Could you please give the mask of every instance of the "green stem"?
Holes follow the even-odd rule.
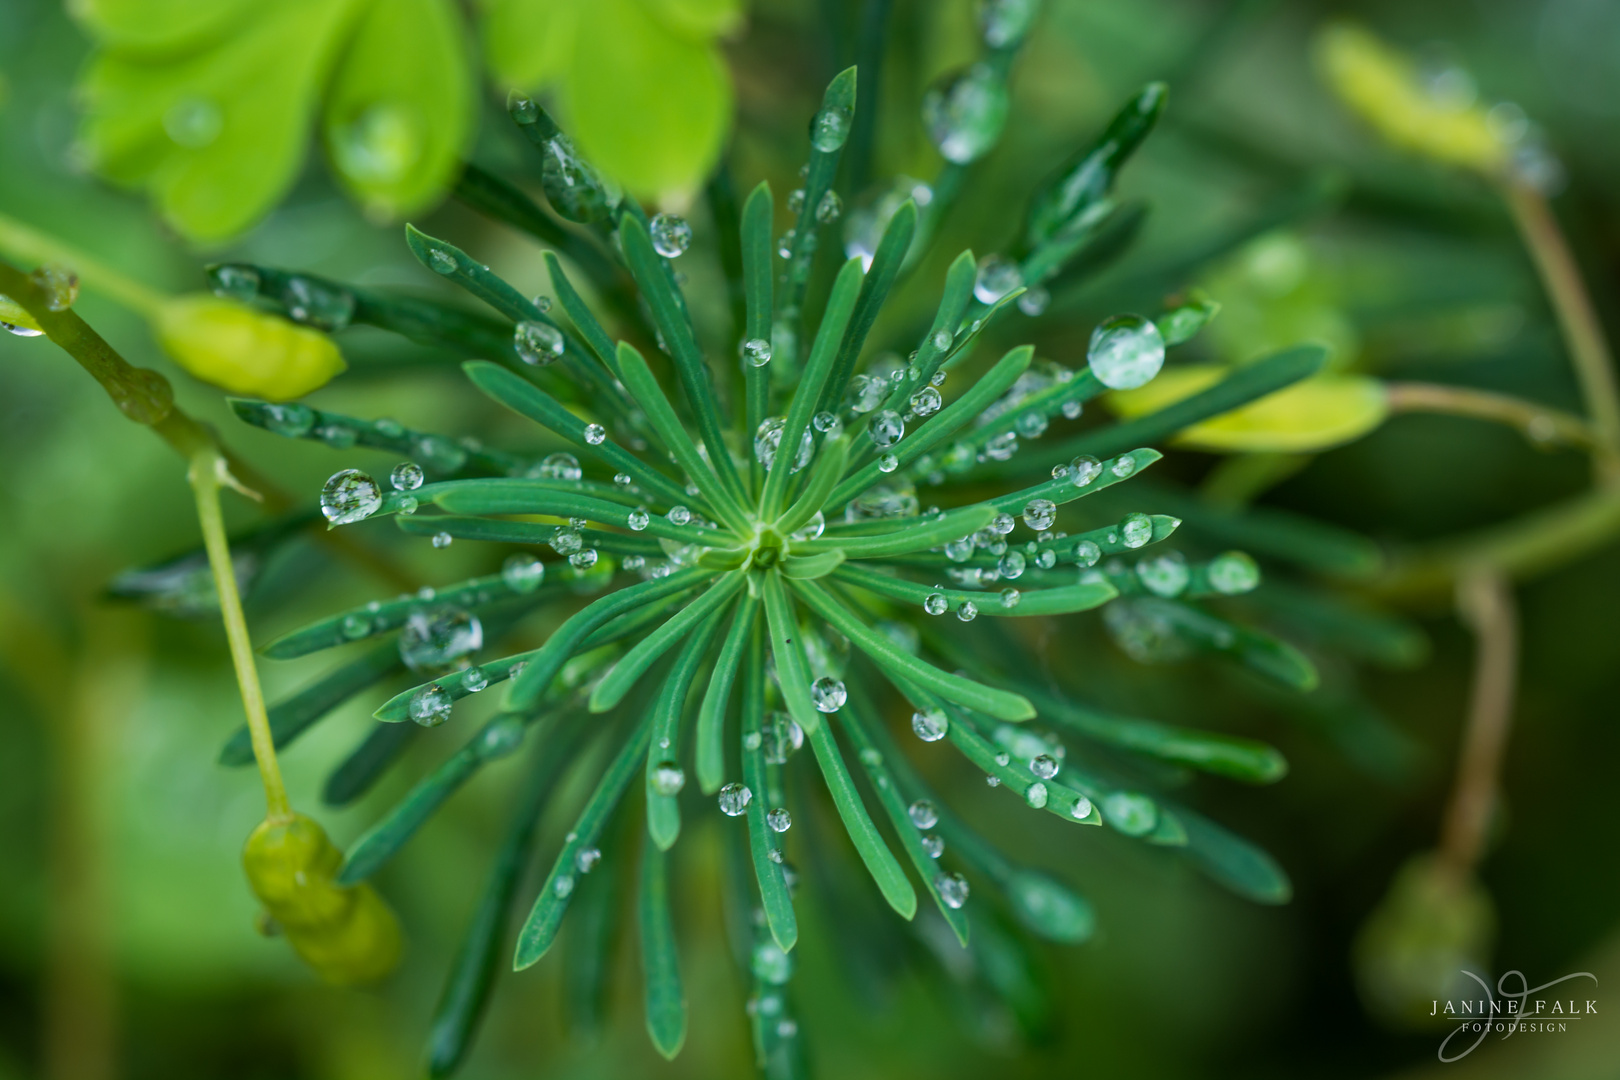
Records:
[[[1509,181],[1503,192],[1552,304],[1578,380],[1597,443],[1596,469],[1602,484],[1620,487],[1620,393],[1616,386],[1611,354],[1578,268],[1563,235],[1542,194],[1526,184]]]
[[[254,660],[253,647],[242,608],[219,501],[220,485],[240,486],[229,474],[223,454],[211,444],[198,448],[191,457],[188,479],[194,491],[196,505],[251,737],[252,746],[266,794],[268,819],[274,822],[292,821],[292,812],[279,767],[263,695]]]
[[[1592,425],[1578,416],[1512,396],[1449,385],[1409,382],[1390,382],[1385,385],[1386,400],[1392,412],[1420,412],[1465,416],[1505,424],[1516,428],[1535,444],[1559,443],[1590,450],[1599,448],[1598,435]]]
[[[4,214],[0,214],[0,254],[25,264],[59,263],[77,274],[82,284],[105,293],[118,302],[149,319],[154,319],[167,299],[164,295],[114,270],[87,254],[61,240],[39,231]]]

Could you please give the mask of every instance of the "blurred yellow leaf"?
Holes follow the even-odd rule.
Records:
[[[739,26],[743,13],[741,0],[642,0],[657,19],[673,32],[683,35],[700,44],[706,44],[715,37],[727,35]]]
[[[336,344],[325,334],[237,302],[204,294],[181,296],[166,302],[156,318],[156,334],[165,351],[192,376],[235,393],[249,394],[274,401],[294,399],[321,387],[347,367]]]
[[[1304,452],[1320,450],[1354,440],[1377,428],[1389,411],[1381,383],[1365,376],[1325,373],[1304,380],[1234,410],[1184,429],[1175,438],[1176,445],[1216,452]],[[1111,393],[1107,399],[1111,409],[1128,420],[1151,413],[1206,389],[1225,378],[1230,370],[1221,365],[1191,365],[1165,369],[1154,381],[1138,389]]]
[[[496,80],[508,88],[530,91],[567,80],[570,74],[576,31],[585,0],[493,0],[488,9],[483,28],[487,61]]]

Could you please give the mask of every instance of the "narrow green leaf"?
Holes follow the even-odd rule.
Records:
[[[681,469],[708,501],[722,521],[741,534],[750,533],[748,516],[735,496],[723,485],[688,434],[640,353],[627,343],[620,341],[617,353],[620,373],[632,396],[645,412],[651,425],[675,457]],[[722,445],[721,456],[730,454]],[[724,456],[724,460],[729,467],[729,456]]]
[[[747,580],[744,573],[733,571],[720,577],[699,597],[669,619],[655,631],[644,638],[621,659],[596,686],[590,697],[590,707],[593,712],[603,712],[617,705],[635,683],[657,659],[733,598]]]
[[[1316,641],[1386,667],[1408,669],[1420,665],[1429,655],[1429,642],[1421,627],[1411,620],[1332,591],[1268,580],[1263,587],[1245,596],[1246,602],[1289,623]]]
[[[706,795],[714,795],[724,782],[724,727],[732,686],[750,638],[750,631],[758,612],[759,602],[754,596],[745,594],[738,602],[700,707],[696,730],[695,769],[701,791]]]
[[[389,642],[335,669],[296,694],[270,707],[268,715],[273,742],[278,750],[285,749],[310,727],[355,694],[404,668],[395,643]],[[221,765],[237,767],[253,763],[254,758],[249,731],[245,724],[237,729],[221,751],[218,760]]]
[[[882,754],[867,731],[869,725],[862,717],[868,714],[864,700],[858,707],[853,695],[836,716],[857,749],[857,755],[894,831],[942,916],[964,946],[968,945],[970,934],[967,912],[944,902],[936,883],[941,875],[938,863],[922,845],[922,833],[910,818],[907,804]]]
[[[504,839],[496,855],[478,905],[466,929],[437,1004],[428,1034],[428,1074],[437,1079],[455,1072],[468,1052],[487,1004],[497,972],[497,962],[518,885],[527,865],[539,816],[565,764],[572,760],[578,727],[573,725],[552,734],[548,744],[542,745],[514,805]]]
[[[836,549],[822,553],[808,556],[787,556],[780,564],[781,573],[790,578],[811,580],[823,577],[831,573],[845,562],[845,553],[841,550]]]
[[[746,310],[745,340],[771,341],[772,319],[772,235],[774,201],[768,182],[762,181],[751,193],[744,206],[741,223],[742,262]],[[746,390],[746,422],[741,434],[748,441],[769,412],[770,366],[749,364],[743,367]],[[753,468],[757,473],[759,464],[755,460]],[[756,475],[754,485],[757,490],[759,480]]]
[[[594,847],[605,821],[622,796],[648,745],[652,718],[650,711],[626,739],[601,778],[559,853],[520,932],[514,955],[514,971],[533,966],[550,949],[577,883],[577,857],[583,849]]]
[[[916,355],[903,372],[897,374],[896,383],[883,407],[904,412],[913,393],[929,383],[942,362],[954,347],[956,332],[973,297],[973,287],[977,273],[977,263],[971,250],[964,250],[951,264],[947,271],[941,296],[932,324],[917,349]]]
[[[957,675],[944,672],[902,650],[885,635],[865,625],[855,613],[814,582],[791,580],[789,584],[811,609],[892,675],[905,677],[946,699],[1001,719],[1015,721],[1028,720],[1036,714],[1033,706],[1022,696],[982,685]]]
[[[1187,835],[1186,854],[1209,877],[1239,895],[1258,903],[1269,904],[1285,904],[1292,898],[1292,885],[1286,871],[1266,852],[1251,842],[1199,814],[1184,807],[1176,806],[1175,812],[1182,822]]]
[[[866,274],[846,332],[839,347],[837,358],[820,396],[820,408],[832,410],[838,409],[862,348],[900,272],[915,235],[917,220],[917,204],[908,198],[898,209],[888,223]]]
[[[708,451],[709,460],[725,490],[738,500],[744,498],[744,490],[737,475],[723,436],[721,418],[711,382],[710,372],[696,340],[683,303],[678,298],[675,284],[641,223],[627,215],[620,220],[619,235],[627,264],[662,336],[663,346],[671,351],[677,376],[697,424],[698,431]]]
[[[656,1049],[667,1059],[673,1059],[679,1052],[686,1037],[686,1005],[681,981],[673,920],[670,908],[667,857],[655,844],[643,844],[642,870],[638,907],[645,989],[646,1028]]]
[[[445,533],[456,539],[540,546],[548,544],[562,531],[574,531],[565,526],[546,525],[528,521],[443,514],[427,516],[395,516],[395,524],[404,532],[422,537]],[[655,539],[587,528],[577,531],[584,546],[611,554],[662,557],[665,552]],[[567,564],[553,564],[551,570],[560,573]]]
[[[1009,607],[999,594],[993,591],[946,589],[922,585],[885,574],[859,564],[846,564],[833,571],[834,578],[878,594],[921,607],[926,596],[937,593],[942,595],[953,610],[963,603],[971,602],[981,615],[1009,617],[1073,613],[1093,609],[1114,598],[1119,592],[1107,581],[1052,588],[1019,591],[1016,603]]]
[[[1230,655],[1251,670],[1294,690],[1307,691],[1315,689],[1319,682],[1317,670],[1308,658],[1292,646],[1261,631],[1225,620],[1189,603],[1148,597],[1125,601],[1147,611],[1151,616],[1164,619],[1183,638],[1210,651]]]
[[[825,505],[828,497],[842,475],[848,459],[849,440],[847,435],[841,434],[835,438],[829,438],[822,443],[804,488],[796,500],[772,526],[780,535],[787,536],[797,531],[810,521]]]
[[[378,724],[373,727],[366,737],[328,776],[322,788],[322,803],[331,807],[347,806],[365,794],[382,775],[424,729],[414,724]]]
[[[795,913],[781,864],[771,857],[777,842],[765,819],[770,790],[761,734],[765,695],[764,630],[750,632],[746,645],[750,653],[749,662],[745,669],[741,721],[741,758],[743,783],[756,795],[746,807],[749,845],[767,924],[776,943],[785,952],[790,952],[796,943],[798,933]],[[716,790],[723,776],[716,773]],[[752,628],[754,622],[751,607],[749,623]]]
[[[335,879],[342,885],[351,885],[369,878],[407,842],[427,819],[485,763],[513,752],[521,745],[529,720],[520,715],[507,713],[493,718],[460,749],[420,782],[381,820],[352,844]]]
[[[564,254],[600,288],[611,295],[619,290],[619,275],[612,263],[601,250],[579,233],[569,230],[523,192],[497,176],[468,162],[453,191],[456,198],[480,213],[518,229]],[[544,253],[549,267],[555,256],[549,251]]]
[[[612,618],[662,598],[673,595],[714,576],[713,572],[690,567],[660,579],[654,579],[621,589],[597,600],[572,616],[556,629],[514,682],[508,696],[508,708],[519,709],[531,706],[550,685],[553,678],[587,635]]]
[[[782,272],[781,286],[776,293],[777,310],[790,325],[783,361],[791,367],[799,362],[790,344],[798,339],[797,328],[814,253],[817,249],[818,210],[837,173],[839,160],[856,108],[856,69],[850,66],[833,78],[824,93],[820,110],[812,122],[811,149],[803,182],[804,202],[797,215],[789,254]]]
[[[462,367],[471,381],[489,397],[510,409],[537,422],[567,439],[586,453],[629,475],[648,492],[672,505],[684,503],[687,498],[682,487],[615,443],[608,441],[593,444],[585,439],[586,423],[545,392],[525,382],[499,366],[483,361],[470,361]]]
[[[775,456],[768,471],[760,503],[760,515],[765,520],[771,520],[781,512],[792,464],[797,456],[797,450],[814,414],[849,324],[861,288],[862,274],[860,259],[846,260],[835,281],[822,316],[810,354],[788,410],[781,433],[780,450]]]
[[[648,834],[660,850],[668,850],[675,843],[680,831],[679,803],[675,795],[660,793],[654,780],[661,765],[680,761],[681,753],[681,729],[689,693],[722,621],[725,609],[717,608],[687,637],[663,683],[653,707],[654,717],[646,768],[646,787]]]
[[[1095,929],[1095,914],[1089,903],[1082,897],[1044,873],[1020,868],[1003,886],[1017,918],[1032,932],[1047,940],[1063,944],[1078,944],[1090,939]]]
[[[932,518],[906,519],[896,523],[892,531],[869,536],[825,535],[821,539],[793,541],[790,549],[796,554],[809,555],[837,549],[843,551],[850,560],[903,555],[932,548],[970,534],[987,525],[997,515],[998,509],[992,504],[981,503],[955,509]]]
[[[600,362],[618,377],[616,348],[611,338],[571,284],[559,260],[554,253],[547,251],[542,254],[554,292],[562,308],[581,337]]]
[[[630,515],[636,512],[634,507],[579,493],[579,487],[569,482],[510,478],[486,478],[453,482],[436,487],[432,493],[432,501],[449,512],[460,514],[539,514],[565,518],[579,517],[630,531]],[[681,542],[711,546],[730,546],[736,543],[735,536],[692,524],[676,525],[661,514],[654,516],[649,513],[644,533]]]
[[[1102,462],[1102,467],[1095,477],[1083,486],[1076,486],[1069,474],[1058,476],[1029,488],[993,498],[987,502],[998,511],[1020,515],[1031,500],[1046,499],[1060,506],[1100,491],[1138,475],[1164,457],[1158,451],[1142,447]]]

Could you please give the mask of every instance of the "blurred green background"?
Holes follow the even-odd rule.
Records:
[[[109,1046],[120,1077],[398,1077],[418,1073],[424,1026],[494,844],[517,766],[503,765],[453,799],[380,879],[411,938],[404,968],[376,992],[321,987],[281,943],[259,938],[237,853],[264,806],[256,777],[214,763],[241,714],[220,628],[116,606],[99,597],[111,574],[190,548],[198,535],[180,463],[156,438],[118,417],[97,385],[44,341],[0,336],[0,940],[0,1077],[93,1076],[96,1046]],[[1500,200],[1477,179],[1388,150],[1349,116],[1312,71],[1309,41],[1326,19],[1349,16],[1434,62],[1468,69],[1487,99],[1514,100],[1540,125],[1566,176],[1554,202],[1605,325],[1620,332],[1620,8],[1613,0],[1305,3],[1049,0],[1013,79],[1014,115],[998,148],[982,162],[940,248],[990,251],[1011,242],[1028,189],[1148,79],[1172,84],[1167,116],[1126,173],[1122,193],[1152,205],[1138,243],[1108,272],[1057,295],[1035,338],[1045,355],[1076,365],[1095,320],[1119,310],[1155,311],[1164,294],[1201,282],[1227,309],[1199,350],[1239,353],[1301,338],[1333,340],[1343,360],[1391,377],[1477,386],[1579,412],[1577,389],[1540,287]],[[1084,618],[1030,649],[1031,665],[1083,665],[1102,696],[1134,714],[1264,737],[1285,751],[1293,771],[1273,788],[1208,785],[1200,805],[1275,853],[1296,883],[1290,906],[1257,908],[1124,838],[1035,828],[980,786],[961,785],[963,809],[1011,851],[1058,872],[1093,899],[1101,929],[1084,947],[1031,947],[1049,1007],[992,1001],[914,943],[851,958],[813,901],[794,993],[818,1076],[1365,1077],[1433,1068],[1439,1035],[1393,1031],[1369,1019],[1353,987],[1349,943],[1407,856],[1433,847],[1466,709],[1473,645],[1444,602],[1415,611],[1433,643],[1425,663],[1365,674],[1353,702],[1329,653],[1316,705],[1237,690],[1210,669],[1137,666]],[[1523,655],[1501,819],[1480,874],[1499,910],[1494,970],[1523,969],[1533,984],[1581,969],[1599,974],[1599,1019],[1573,1033],[1486,1044],[1450,1075],[1620,1077],[1613,981],[1620,977],[1620,725],[1620,554],[1612,543],[1521,587]],[[198,251],[168,232],[148,205],[77,168],[74,84],[89,44],[56,2],[0,0],[0,212],[55,234],[155,288],[200,290],[203,263],[224,257],[306,270],[362,284],[424,286],[396,225],[370,222],[312,157],[286,201],[229,246]],[[1587,465],[1577,453],[1538,451],[1512,430],[1454,417],[1397,416],[1367,438],[1313,458],[1265,499],[1393,543],[1504,522],[1584,488]],[[716,835],[694,829],[678,884],[692,1034],[675,1063],[659,1061],[642,1032],[636,958],[625,949],[604,1028],[590,1040],[569,1029],[556,963],[505,977],[467,1078],[750,1075],[746,1018],[716,904]],[[829,75],[851,61],[859,3],[756,0],[725,47],[738,110],[727,156],[740,185],[764,176],[785,192],[803,155],[803,128]],[[972,5],[962,0],[895,0],[872,175],[932,176],[938,161],[915,116],[928,82],[975,55]],[[451,364],[363,333],[343,339],[353,371],[311,399],[321,408],[498,438]],[[282,440],[232,420],[220,397],[163,358],[140,319],[88,288],[76,308],[133,362],[166,372],[184,405],[292,490],[311,494],[341,464],[387,469],[385,455]],[[317,575],[318,587],[254,622],[259,640],[387,590],[307,546],[274,572]],[[481,255],[527,291],[546,288],[536,250],[450,204],[413,220]],[[284,755],[294,802],[313,808],[326,771],[371,724],[362,698]],[[406,768],[356,805],[320,816],[341,846],[434,761],[424,738]],[[378,535],[422,579],[441,584],[489,568],[474,544],[440,553]],[[481,83],[476,161],[522,169],[494,91]],[[320,661],[263,665],[271,700],[308,682]],[[699,213],[689,292],[720,292]],[[1183,452],[1169,463],[1176,478],[1197,483],[1215,459]],[[543,852],[568,825],[555,811],[545,818]],[[1229,241],[1275,219],[1257,247]],[[1291,285],[1269,296],[1279,259]]]

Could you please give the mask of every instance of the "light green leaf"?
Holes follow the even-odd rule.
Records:
[[[583,0],[492,0],[484,24],[485,55],[493,77],[508,88],[533,89],[566,80],[570,71],[580,14],[585,6]]]
[[[469,143],[473,83],[465,62],[467,48],[459,15],[447,0],[388,0],[373,4],[360,23],[328,93],[323,119],[323,138],[332,166],[353,197],[374,217],[393,218],[429,206],[451,183]]]
[[[706,43],[715,37],[727,35],[739,26],[743,13],[741,0],[641,0],[650,12],[671,32],[695,42]]]
[[[578,35],[567,93],[578,146],[589,160],[637,194],[652,195],[696,187],[716,160],[729,128],[732,105],[730,83],[718,48],[685,40],[671,33],[637,0],[601,0],[592,7],[597,32]]]
[[[138,52],[154,56],[174,54],[202,46],[228,32],[251,6],[250,0],[75,0],[67,6],[70,14],[100,43],[127,53]]]

